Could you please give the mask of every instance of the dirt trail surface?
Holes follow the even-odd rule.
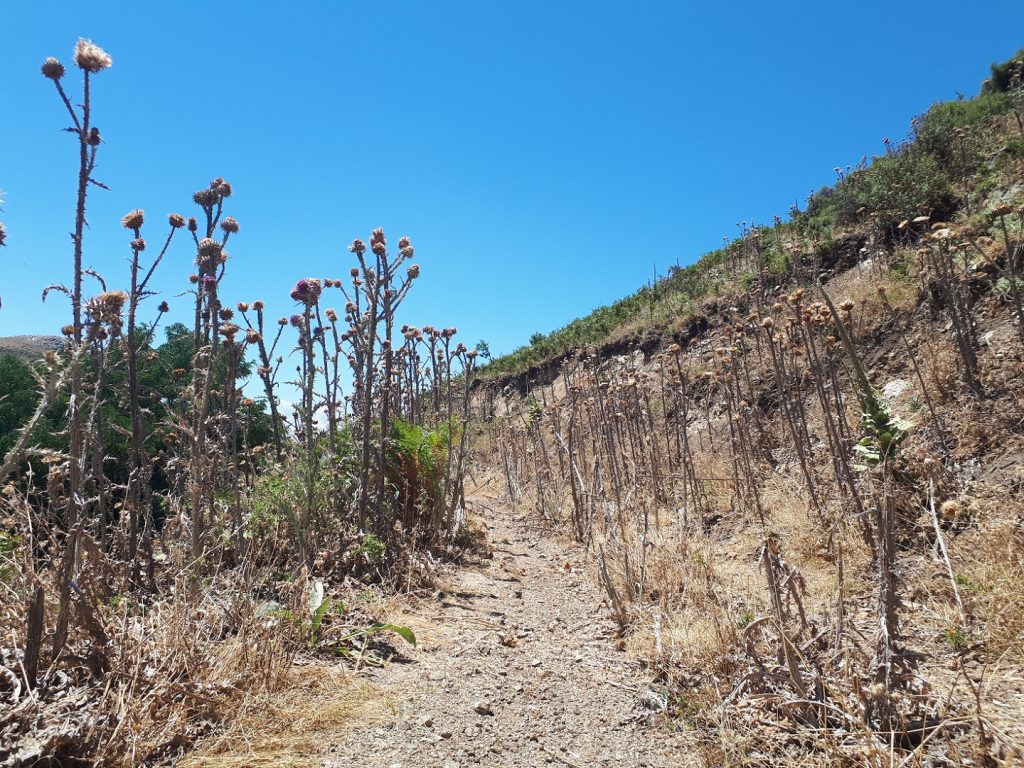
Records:
[[[352,731],[329,748],[324,767],[379,766],[458,768],[474,766],[672,766],[686,764],[682,756],[674,755],[663,730],[646,724],[665,703],[636,665],[614,647],[614,626],[601,606],[602,595],[588,579],[581,554],[568,548],[534,519],[513,513],[492,500],[477,498],[470,502],[476,518],[485,522],[494,556],[477,565],[457,569],[441,582],[434,602],[423,602],[416,611],[441,628],[407,656],[409,663],[394,663],[374,673],[371,683],[397,696],[386,718]],[[416,614],[407,617],[415,629]]]

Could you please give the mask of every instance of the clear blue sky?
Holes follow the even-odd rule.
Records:
[[[685,265],[734,234],[738,220],[765,222],[834,177],[832,168],[881,151],[881,138],[906,136],[910,119],[934,101],[976,92],[990,65],[1024,47],[1024,2],[691,3],[524,0],[517,2],[382,2],[203,3],[7,2],[0,27],[0,179],[10,246],[0,250],[0,335],[55,332],[71,315],[59,296],[39,303],[45,284],[69,280],[76,148],[52,85],[38,73],[43,58],[54,54],[69,66],[68,88],[80,88],[70,53],[78,36],[92,38],[113,56],[114,67],[95,78],[95,118],[104,138],[97,175],[112,191],[92,190],[85,260],[117,287],[127,282],[127,240],[119,218],[135,206],[147,211],[149,242],[160,240],[167,212],[194,213],[190,193],[220,175],[235,186],[230,209],[243,228],[233,239],[225,295],[233,301],[263,298],[274,315],[290,315],[289,288],[299,276],[344,277],[352,263],[344,245],[382,225],[394,242],[403,233],[412,237],[424,275],[406,305],[405,321],[457,326],[467,344],[484,337],[499,354],[633,290],[677,260]],[[157,273],[156,288],[181,311],[193,252],[183,238]]]

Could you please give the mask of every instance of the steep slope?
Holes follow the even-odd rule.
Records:
[[[1024,129],[1018,124],[1023,94],[989,87],[977,100],[938,105],[915,124],[915,140],[844,176],[790,221],[752,230],[745,237],[634,297],[580,321],[493,365],[476,392],[492,438],[480,454],[505,477],[507,495],[562,526],[591,552],[590,574],[603,587],[625,644],[664,684],[676,723],[687,725],[687,751],[707,765],[1012,765],[1024,760],[1024,598],[1024,400]]]

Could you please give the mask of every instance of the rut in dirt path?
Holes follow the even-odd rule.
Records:
[[[428,609],[444,627],[440,642],[426,643],[408,655],[411,663],[393,664],[378,672],[374,683],[396,695],[400,705],[388,721],[352,733],[346,744],[335,744],[325,768],[346,768],[354,765],[455,768],[479,766],[683,766],[686,758],[673,752],[663,731],[645,724],[663,704],[637,665],[614,649],[614,625],[601,607],[602,595],[585,574],[582,554],[564,545],[534,519],[518,515],[490,499],[471,499],[471,511],[486,524],[494,558],[456,571],[441,583],[437,603]]]

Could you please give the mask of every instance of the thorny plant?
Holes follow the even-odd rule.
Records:
[[[79,40],[73,56],[83,78],[81,99],[68,95],[65,66],[51,57],[41,66],[67,111],[78,152],[71,283],[46,288],[69,297],[72,309],[62,352],[50,352],[34,371],[40,385],[39,404],[0,463],[2,623],[11,631],[0,651],[0,760],[79,759],[134,765],[178,755],[218,712],[228,711],[240,690],[275,686],[305,638],[284,616],[301,614],[311,570],[340,577],[362,571],[411,585],[434,554],[451,546],[464,512],[463,473],[467,459],[466,424],[476,353],[454,341],[455,329],[397,327],[398,310],[420,272],[407,237],[390,253],[383,230],[372,231],[369,250],[356,239],[351,281],[303,278],[290,293],[299,310],[291,318],[268,324],[264,301],[228,303],[229,253],[241,226],[227,211],[233,187],[221,177],[194,193],[195,218],[171,213],[154,249],[143,236],[152,224],[142,209],[133,209],[120,221],[129,238],[128,289],[116,290],[83,263],[88,191],[105,186],[93,176],[101,141],[90,99],[96,75],[111,66],[111,57],[92,42]],[[194,248],[192,327],[167,332],[184,356],[163,358],[153,341],[172,308],[163,300],[146,319],[155,271],[177,261],[176,246],[186,231]],[[291,427],[279,391],[285,334],[296,334],[296,403]],[[42,418],[64,408],[68,424],[64,450],[35,449]],[[171,360],[172,391],[158,391],[144,373]],[[268,411],[245,394],[251,356]],[[124,466],[115,466],[107,447],[124,439]],[[324,305],[329,290],[339,290],[343,313]],[[344,396],[347,360],[354,393]],[[123,409],[126,427],[110,416],[111,409]],[[64,701],[75,701],[67,719]],[[266,425],[259,439],[254,424]]]
[[[717,601],[711,580],[694,566],[718,525],[748,525],[759,532],[758,558],[767,588],[766,612],[744,619],[739,637],[718,631],[721,647],[714,664],[731,687],[721,694],[721,710],[727,718],[743,719],[752,705],[785,732],[795,724],[808,726],[831,742],[849,738],[868,765],[888,765],[891,744],[918,754],[958,733],[958,710],[935,695],[917,668],[921,655],[909,649],[900,620],[901,549],[909,546],[908,518],[928,509],[961,621],[967,621],[935,508],[936,483],[949,489],[950,479],[941,462],[955,439],[943,422],[904,330],[899,328],[932,418],[926,427],[902,419],[871,383],[858,338],[865,332],[852,299],[836,303],[820,284],[798,286],[768,298],[759,288],[731,298],[734,308],[723,311],[720,337],[672,344],[649,360],[642,355],[572,360],[550,384],[535,384],[521,404],[510,397],[491,428],[511,501],[534,500],[538,513],[552,517],[566,507],[576,540],[596,550],[597,572],[623,634],[653,614],[656,646],[663,649],[663,619],[699,596],[716,627],[729,626],[731,607]],[[934,311],[949,320],[961,356],[964,387],[975,397],[980,379],[969,270],[964,254],[943,224],[920,237],[919,274],[923,296],[935,299]],[[820,554],[832,561],[838,597],[830,616],[812,616],[801,571],[786,560],[776,518],[779,496],[771,487],[784,481],[789,497],[811,518]],[[846,580],[858,547],[846,531],[858,532],[875,584],[873,629],[852,617]],[[1014,269],[1020,246],[1002,224],[1012,211],[998,207],[992,216],[1005,241],[1002,275]],[[731,268],[758,269],[760,237],[748,229]],[[883,284],[877,292],[877,304],[894,323],[903,323]],[[983,751],[993,746],[983,724],[976,735]],[[729,665],[729,642],[747,663]],[[683,587],[671,581],[681,571]],[[678,602],[665,601],[679,590]]]

